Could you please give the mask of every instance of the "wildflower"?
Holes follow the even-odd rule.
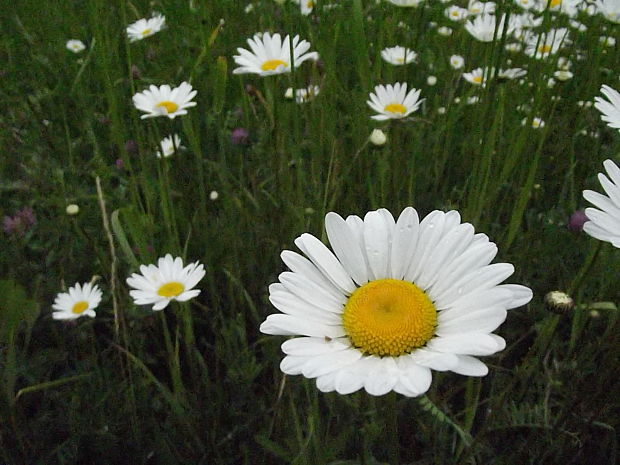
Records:
[[[603,164],[606,170],[608,176],[600,172],[598,178],[601,185],[607,196],[591,190],[583,190],[583,197],[597,208],[586,208],[585,213],[589,220],[584,224],[583,229],[587,234],[595,238],[606,242],[610,242],[615,248],[620,248],[620,169],[613,161],[608,159]]]
[[[172,156],[176,152],[180,150],[186,148],[181,145],[181,139],[176,133],[175,135],[171,135],[161,140],[159,145],[160,149],[156,153],[157,158],[166,158]]]
[[[374,129],[371,134],[369,138],[369,140],[373,145],[378,146],[383,146],[387,141],[387,137],[385,133],[381,130],[379,129]]]
[[[165,16],[158,14],[149,19],[141,19],[128,26],[126,30],[130,42],[135,42],[154,35],[165,27]]]
[[[568,37],[568,31],[566,28],[550,29],[546,34],[539,36],[535,34],[529,35],[526,39],[526,46],[524,53],[531,57],[538,59],[544,59],[551,55],[557,53],[561,46],[571,43]]]
[[[545,296],[544,301],[547,308],[550,312],[562,315],[566,315],[570,313],[573,309],[575,305],[573,299],[569,295],[561,291],[557,290],[549,292]]]
[[[74,286],[69,288],[68,292],[57,294],[52,308],[58,311],[52,312],[52,318],[56,320],[72,320],[83,316],[96,317],[95,309],[101,301],[102,293],[98,286],[91,283],[86,283],[82,284],[76,283]]]
[[[305,16],[309,15],[313,10],[316,4],[317,3],[313,0],[299,0],[301,14]]]
[[[393,65],[401,65],[408,64],[415,61],[417,57],[417,53],[412,50],[401,46],[394,46],[396,47],[386,48],[381,51],[381,55],[384,61]]]
[[[454,69],[461,69],[464,65],[464,59],[462,56],[458,55],[452,55],[449,59],[450,66]]]
[[[536,1],[538,0],[515,0],[515,3],[522,8],[526,10],[528,10],[533,7],[536,6]]]
[[[608,20],[616,24],[620,24],[620,2],[617,0],[597,0],[596,5],[598,7],[597,10],[600,14]]]
[[[584,224],[588,221],[588,218],[583,210],[576,210],[570,217],[567,226],[569,230],[576,232],[582,232]]]
[[[236,127],[238,128],[233,129],[231,133],[231,143],[234,145],[244,145],[248,143],[249,139],[249,132],[246,128],[240,127]]]
[[[295,92],[295,99],[296,103],[300,104],[308,102],[314,99],[318,95],[320,91],[320,87],[317,85],[310,85],[306,88],[296,89]]]
[[[401,7],[417,7],[425,0],[388,0],[388,2],[394,5]]]
[[[403,118],[416,111],[424,100],[419,100],[420,90],[412,89],[407,93],[407,84],[395,83],[397,84],[387,86],[379,85],[375,87],[374,93],[370,93],[367,103],[371,108],[379,114],[371,117],[372,119],[379,120],[398,119]]]
[[[554,72],[554,77],[560,81],[566,81],[572,78],[573,77],[573,73],[571,71],[567,70],[558,70]]]
[[[469,72],[461,74],[463,78],[469,82],[475,85],[482,85],[485,77],[484,74],[484,70],[481,68],[477,68]]]
[[[141,119],[163,116],[173,119],[177,116],[188,114],[186,109],[195,106],[197,102],[191,101],[197,93],[188,82],[183,82],[177,87],[173,89],[168,85],[163,85],[159,87],[152,85],[146,90],[133,96],[133,101],[135,108],[148,114],[141,115]]]
[[[427,85],[432,86],[436,85],[437,81],[437,77],[433,75],[431,75],[427,77]]]
[[[129,292],[136,305],[153,305],[153,311],[163,310],[173,300],[184,302],[199,295],[201,291],[193,288],[206,275],[203,265],[198,262],[183,267],[183,260],[179,257],[173,259],[172,255],[168,254],[164,258],[159,258],[157,266],[152,264],[139,266],[141,274],[135,273],[126,280],[128,285],[135,289]]]
[[[307,52],[312,44],[304,40],[300,41],[298,34],[292,40],[293,56],[291,59],[290,48],[290,38],[287,34],[283,41],[281,37],[278,33],[272,35],[268,32],[261,34],[255,34],[253,38],[247,40],[252,52],[242,48],[237,49],[239,55],[233,56],[235,63],[240,66],[233,71],[234,74],[240,74],[253,73],[262,76],[266,76],[290,72],[293,61],[296,67],[305,61],[310,59],[317,61],[319,56],[317,52]]]
[[[476,40],[484,42],[489,42],[493,41],[496,29],[497,27],[497,38],[501,37],[504,28],[505,14],[501,17],[499,25],[496,25],[496,16],[489,14],[484,14],[479,16],[478,16],[472,21],[467,21],[465,24],[465,28]],[[507,34],[511,34],[515,27],[513,23],[509,21],[509,24]]]
[[[326,215],[325,226],[333,252],[311,234],[303,234],[294,242],[309,259],[291,251],[284,251],[280,256],[291,271],[282,273],[278,282],[270,286],[270,302],[283,313],[270,314],[259,328],[262,333],[274,335],[301,336],[283,342],[282,349],[286,355],[279,366],[285,374],[315,378],[319,391],[347,394],[363,389],[376,397],[394,391],[409,397],[420,396],[429,389],[432,377],[431,370],[449,371],[468,376],[485,376],[489,369],[476,357],[493,354],[506,348],[504,339],[492,333],[505,320],[508,309],[519,307],[530,301],[533,293],[527,287],[501,283],[514,272],[514,267],[507,263],[490,264],[498,249],[484,234],[474,234],[474,226],[462,222],[458,212],[433,211],[420,222],[416,210],[408,206],[396,220],[387,209],[368,212],[364,218],[350,216],[345,220],[333,211]]]
[[[453,4],[444,11],[444,15],[449,19],[453,21],[460,21],[465,19],[469,16],[469,12],[467,9],[459,7]]]
[[[613,128],[620,129],[620,93],[609,86],[603,85],[600,90],[603,95],[607,97],[609,101],[605,100],[599,96],[595,97],[595,108],[602,113],[601,119],[606,122],[609,127]]]
[[[79,210],[79,206],[76,204],[71,204],[66,207],[66,211],[67,215],[72,216],[74,216],[78,214],[80,209]]]
[[[531,122],[531,127],[534,129],[539,129],[544,127],[545,126],[545,122],[539,117],[534,117]],[[523,126],[527,124],[528,118],[524,118],[521,122]]]
[[[442,36],[450,36],[452,33],[452,29],[446,26],[442,26],[437,29],[437,33]]]
[[[81,41],[76,39],[72,39],[72,40],[67,41],[66,46],[67,49],[75,53],[78,53],[82,51],[86,48],[85,44]]]
[[[603,36],[599,37],[599,42],[603,45],[607,47],[614,47],[616,43],[616,39],[614,37],[608,36]]]
[[[474,15],[486,14],[490,14],[495,13],[496,8],[496,4],[490,1],[484,2],[473,0],[469,4],[467,9],[469,14]]]
[[[219,197],[219,193],[216,191],[214,190],[210,192],[209,197],[210,200],[213,201],[217,200]]]

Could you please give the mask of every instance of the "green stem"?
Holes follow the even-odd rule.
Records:
[[[387,435],[388,455],[390,465],[397,465],[400,463],[399,456],[399,446],[398,423],[398,417],[396,405],[396,393],[392,391],[386,395],[385,401],[384,414]]]

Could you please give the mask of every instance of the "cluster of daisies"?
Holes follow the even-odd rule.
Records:
[[[506,319],[508,310],[528,304],[533,292],[523,285],[503,283],[515,272],[510,263],[492,263],[499,249],[484,233],[476,233],[473,225],[462,221],[458,211],[433,211],[421,219],[414,207],[406,207],[396,218],[386,208],[368,212],[363,218],[352,214],[345,219],[332,211],[325,216],[325,228],[331,249],[313,235],[304,233],[294,241],[302,254],[287,249],[280,255],[287,268],[269,288],[269,300],[279,312],[268,316],[260,327],[261,333],[291,337],[280,346],[285,355],[280,365],[283,373],[316,379],[317,389],[347,394],[363,389],[371,395],[382,395],[392,391],[414,398],[429,390],[433,370],[484,377],[489,369],[478,357],[495,354],[506,347],[505,339],[494,333]],[[165,309],[173,300],[185,302],[199,295],[200,290],[195,288],[206,273],[203,265],[196,261],[184,267],[182,258],[167,254],[155,264],[143,265],[126,280],[135,305],[150,305],[154,311]],[[238,48],[233,74],[255,74],[266,77],[286,73],[308,61],[317,61],[319,56],[304,39],[265,32],[246,40],[250,49]],[[582,195],[597,208],[587,208],[584,230],[592,236],[620,248],[620,168],[610,160],[603,162],[607,175],[598,175],[606,195],[587,190]],[[196,91],[185,81],[177,87],[153,85],[132,97],[134,106],[143,113],[142,119],[164,116],[173,119],[195,105]],[[420,89],[408,89],[406,82],[376,86],[367,102],[377,121],[406,118],[421,106]],[[496,22],[494,3],[471,2],[467,11],[448,8],[445,15],[458,22],[476,16],[464,26],[477,40],[488,41],[501,30],[527,37],[525,20],[505,26]],[[102,290],[94,283],[77,284],[55,298],[53,318],[65,320],[94,315],[102,299]],[[594,104],[610,127],[620,129],[620,94],[607,85]],[[515,79],[526,74],[522,69],[479,68],[463,75],[469,81],[482,87],[489,79]],[[135,42],[158,32],[166,24],[163,15],[134,23],[126,29],[130,40]],[[565,31],[555,30],[537,38],[533,58],[554,53],[567,39]],[[397,66],[414,63],[418,54],[405,47],[398,46],[381,51],[384,61]],[[569,15],[579,2],[564,0],[546,2],[543,9],[539,0],[517,0],[518,5],[539,12],[549,7]],[[157,154],[165,158],[182,147],[179,136],[165,137]],[[290,97],[301,103],[316,96],[321,89],[312,83],[307,89],[290,90]],[[449,61],[454,70],[464,67],[463,57],[454,54]],[[422,0],[388,0],[399,6],[418,6]],[[611,17],[609,2],[605,0],[597,7]],[[314,7],[314,2],[305,2],[306,9]]]

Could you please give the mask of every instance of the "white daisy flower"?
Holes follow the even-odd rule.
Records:
[[[515,3],[522,8],[526,10],[528,10],[536,6],[538,1],[534,0],[515,0]]]
[[[316,1],[312,0],[299,0],[301,14],[305,16],[309,15],[313,10],[316,5]]]
[[[531,127],[534,129],[539,129],[544,127],[545,126],[545,122],[539,117],[534,117],[531,122]],[[528,123],[528,118],[524,118],[521,122],[522,126],[524,126]]]
[[[566,15],[572,17],[576,16],[579,10],[584,8],[585,4],[584,0],[539,0],[538,4],[536,7],[537,10],[541,12],[547,10],[561,13]]]
[[[162,116],[166,116],[173,120],[177,116],[188,114],[186,109],[197,105],[192,100],[197,93],[188,82],[183,82],[177,87],[173,89],[168,85],[163,85],[159,87],[152,85],[146,90],[133,96],[133,101],[135,108],[148,114],[141,115],[141,119]]]
[[[458,55],[451,55],[449,59],[450,66],[454,69],[461,69],[464,65],[464,59],[462,56]]]
[[[620,2],[617,0],[598,0],[596,4],[598,12],[604,17],[608,20],[615,23],[620,24]]]
[[[591,190],[583,190],[583,197],[594,205],[598,208],[586,208],[585,213],[589,220],[584,224],[583,229],[586,233],[595,238],[606,242],[610,242],[615,248],[620,248],[620,169],[613,161],[608,159],[603,164],[606,170],[608,177],[601,173],[598,174],[598,178],[607,196]]]
[[[137,21],[128,26],[126,30],[130,42],[135,42],[154,35],[165,27],[165,16],[159,14],[149,19],[144,18]]]
[[[66,46],[67,49],[75,53],[78,53],[86,49],[86,47],[84,43],[80,40],[74,39],[72,39],[67,41]]]
[[[129,292],[136,305],[153,305],[153,311],[163,310],[173,300],[183,302],[191,299],[199,295],[201,291],[193,288],[205,275],[204,267],[198,261],[183,267],[183,260],[179,257],[173,259],[172,255],[168,254],[164,258],[159,258],[157,266],[152,264],[139,266],[141,274],[135,273],[126,280],[128,285],[135,289]]]
[[[602,113],[601,119],[606,122],[609,127],[613,128],[620,129],[620,93],[609,86],[603,85],[600,90],[601,92],[609,101],[599,96],[595,97],[595,108]]]
[[[442,26],[437,29],[437,33],[442,36],[446,37],[451,35],[453,31],[450,27],[444,26]]]
[[[294,242],[308,258],[291,251],[284,251],[281,257],[290,270],[279,275],[279,282],[270,286],[270,301],[281,313],[269,315],[260,327],[261,332],[275,335],[302,336],[284,341],[281,348],[286,355],[279,366],[285,374],[315,378],[319,391],[347,394],[363,389],[376,396],[393,391],[411,397],[422,395],[430,388],[431,370],[448,371],[470,376],[485,376],[489,369],[476,356],[491,355],[506,348],[504,339],[492,333],[506,318],[507,310],[525,305],[532,297],[532,290],[520,285],[500,284],[514,272],[514,267],[507,263],[490,264],[497,252],[497,246],[484,234],[474,234],[474,226],[462,222],[458,212],[433,211],[420,222],[416,210],[408,206],[396,220],[387,209],[368,212],[363,219],[352,215],[345,220],[333,212],[326,214],[325,225],[333,253],[320,240],[309,234],[300,235]]]
[[[400,46],[386,48],[381,51],[381,56],[384,61],[393,65],[403,65],[411,63],[415,61],[417,57],[417,53],[411,49]]]
[[[81,284],[77,282],[74,286],[69,288],[68,292],[57,294],[52,308],[57,311],[52,313],[52,318],[56,320],[72,320],[83,316],[96,317],[95,309],[101,301],[102,293],[98,286],[90,283]]]
[[[454,5],[452,5],[444,10],[444,15],[449,19],[457,22],[465,19],[469,16],[469,12],[467,9]]]
[[[390,3],[397,6],[402,7],[418,7],[425,0],[386,0]]]
[[[420,90],[412,89],[407,93],[407,83],[395,83],[397,84],[387,86],[379,85],[375,87],[374,93],[370,93],[367,103],[371,108],[379,114],[371,117],[372,119],[382,121],[380,120],[397,119],[404,118],[418,109],[424,99],[419,100]]]
[[[297,67],[302,63],[309,59],[317,61],[319,56],[317,52],[312,52],[306,53],[312,44],[304,40],[300,41],[298,34],[292,40],[293,60],[290,55],[290,37],[288,34],[283,41],[279,33],[272,35],[268,32],[260,34],[255,34],[253,38],[247,40],[250,47],[251,51],[241,48],[237,49],[239,55],[233,56],[235,63],[240,66],[234,70],[232,74],[241,74],[252,73],[266,76],[290,72],[293,64]]]
[[[476,39],[483,42],[489,42],[493,41],[496,28],[496,19],[495,15],[487,14],[483,14],[465,23],[465,29]],[[504,28],[505,14],[500,18],[500,22],[497,26],[497,38],[501,37]],[[506,33],[509,34],[514,30],[515,26],[513,22],[509,20],[509,25]]]
[[[491,14],[495,13],[496,7],[496,3],[492,2],[483,2],[475,0],[471,0],[469,3],[467,10],[468,10],[469,14],[474,15],[487,14]]]
[[[573,73],[572,72],[568,70],[563,69],[561,70],[556,70],[554,73],[554,77],[558,80],[563,82],[568,80],[572,78],[573,77]]]
[[[540,35],[536,34],[530,34],[525,38],[526,46],[524,53],[531,57],[538,59],[544,59],[557,53],[561,46],[567,45],[571,42],[568,38],[568,29],[564,28],[559,28],[557,29],[552,29],[547,32]]]
[[[525,76],[527,73],[527,71],[521,68],[511,68],[507,69],[500,69],[497,75],[497,79],[512,80]]]
[[[472,84],[477,85],[482,85],[485,78],[485,70],[482,68],[477,68],[469,72],[461,74],[464,79]]]
[[[157,158],[166,158],[172,156],[176,152],[180,150],[186,148],[181,145],[181,141],[180,137],[176,134],[164,138],[160,142],[159,146],[160,150],[157,150],[156,154]]]

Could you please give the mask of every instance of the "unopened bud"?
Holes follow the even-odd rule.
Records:
[[[573,299],[569,295],[564,292],[558,290],[547,293],[544,299],[546,307],[550,312],[562,315],[568,315],[573,309],[575,305]]]
[[[387,139],[386,135],[382,130],[378,129],[374,129],[371,134],[369,138],[370,141],[373,145],[378,146],[382,146],[386,143]]]

